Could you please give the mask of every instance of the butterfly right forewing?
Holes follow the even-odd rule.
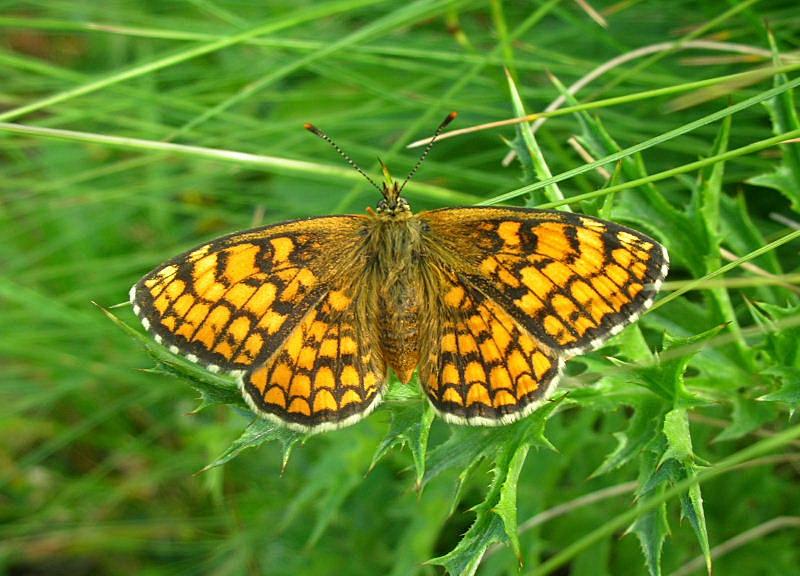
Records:
[[[515,208],[462,208],[437,210],[419,214],[429,229],[431,250],[458,268],[465,279],[483,294],[497,303],[545,346],[568,357],[594,348],[632,322],[650,306],[667,273],[668,257],[664,247],[642,233],[611,222],[573,213]]]

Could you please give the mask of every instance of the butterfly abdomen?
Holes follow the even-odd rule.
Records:
[[[380,333],[380,339],[385,362],[391,367],[401,381],[405,384],[409,381],[418,362],[419,353],[417,316],[419,307],[415,293],[408,287],[401,288],[395,287],[398,291],[393,294],[387,294],[387,298],[382,300],[379,325]]]

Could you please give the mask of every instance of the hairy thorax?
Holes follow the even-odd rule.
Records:
[[[419,356],[418,318],[422,296],[421,283],[421,252],[424,248],[422,222],[414,216],[409,214],[390,217],[378,216],[370,220],[366,242],[368,284],[376,288],[375,314],[384,360],[404,383],[409,381],[418,362]]]

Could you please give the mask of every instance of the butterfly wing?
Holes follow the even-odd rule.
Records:
[[[526,415],[543,403],[554,390],[565,358],[592,349],[636,319],[651,304],[668,270],[666,249],[642,233],[609,222],[572,213],[509,208],[466,208],[437,210],[419,214],[430,264],[424,285],[427,322],[420,334],[420,381],[435,408],[449,421],[465,424],[490,425],[509,423]]]
[[[358,249],[365,216],[335,216],[294,221],[234,234],[211,241],[166,262],[145,276],[131,289],[130,298],[135,312],[145,327],[158,342],[196,362],[204,364],[212,371],[241,372],[263,363],[282,345],[311,309],[319,303],[341,275],[349,273],[354,261],[352,255]]]
[[[254,411],[265,417],[277,420],[293,428],[305,431],[319,431],[347,426],[368,415],[379,403],[385,382],[385,369],[376,332],[377,321],[364,319],[374,307],[366,304],[375,294],[363,291],[356,300],[347,289],[330,292],[308,312],[302,321],[291,333],[279,351],[264,363],[242,377],[240,383],[244,396]]]
[[[617,224],[574,213],[516,208],[465,208],[439,210],[421,213],[419,217],[427,225],[430,250],[458,270],[463,279],[496,303],[542,345],[564,356],[579,354],[597,347],[607,338],[619,332],[650,306],[668,271],[668,256],[664,247],[644,234]]]
[[[435,289],[429,291],[425,316],[430,320],[421,332],[420,353],[420,381],[431,402],[444,419],[455,423],[477,425],[497,425],[511,422],[528,414],[543,402],[555,388],[563,360],[538,341],[495,301],[463,279],[453,269],[439,268],[433,273]]]

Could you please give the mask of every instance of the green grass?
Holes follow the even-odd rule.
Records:
[[[345,0],[297,3],[221,0],[78,2],[0,2],[0,436],[0,572],[6,574],[482,574],[703,574],[789,574],[800,564],[800,421],[800,289],[797,285],[800,208],[800,142],[797,106],[800,24],[792,2],[591,2],[609,23],[602,28],[574,1]],[[596,352],[571,360],[557,400],[516,425],[491,430],[454,428],[433,417],[416,386],[394,385],[384,407],[354,427],[307,438],[253,419],[230,382],[179,362],[144,336],[129,307],[101,310],[126,300],[129,286],[156,264],[207,239],[256,224],[338,212],[360,212],[377,202],[374,190],[301,125],[309,120],[324,129],[370,173],[377,174],[379,154],[398,175],[412,167],[419,153],[404,146],[428,134],[447,112],[458,110],[457,129],[543,111],[562,94],[566,103],[535,131],[517,124],[441,140],[407,191],[415,210],[458,205],[508,203],[565,208],[619,221],[652,234],[668,247],[673,262],[668,284],[652,312]],[[567,88],[615,57],[620,61],[574,94]],[[501,161],[511,149],[523,159],[503,168]],[[586,152],[583,158],[567,141],[574,136]],[[633,50],[671,41],[659,50]]]

